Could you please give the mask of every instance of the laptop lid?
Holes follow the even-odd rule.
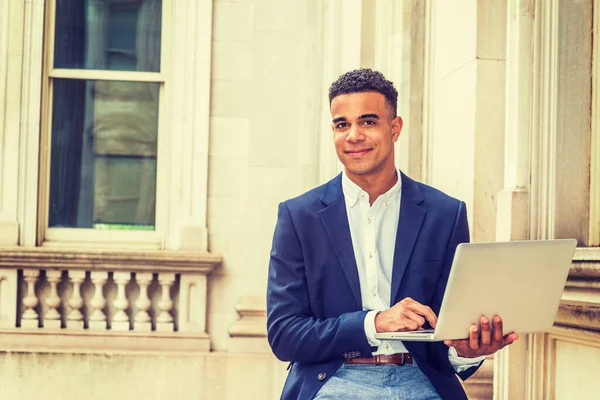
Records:
[[[468,337],[468,329],[472,323],[479,325],[480,316],[485,315],[491,319],[495,315],[502,316],[504,335],[511,332],[524,333],[549,331],[553,324],[560,302],[577,243],[575,239],[561,239],[557,240],[525,241],[481,243],[465,243],[458,246],[453,262],[434,335],[435,340],[461,339]]]

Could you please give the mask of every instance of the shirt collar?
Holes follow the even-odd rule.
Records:
[[[347,204],[351,209],[355,206],[361,197],[368,201],[368,194],[348,177],[344,170],[342,173],[342,185],[343,193]],[[398,178],[394,186],[378,198],[384,201],[385,206],[387,207],[393,198],[399,194],[401,189],[401,175],[399,170],[396,170]]]

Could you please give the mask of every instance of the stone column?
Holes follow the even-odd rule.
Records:
[[[496,240],[501,241],[529,239],[530,163],[530,144],[532,127],[533,89],[533,74],[531,62],[534,56],[534,12],[535,2],[531,0],[509,0],[507,6],[506,83],[506,106],[504,172],[504,188],[498,195],[498,206],[496,226]],[[528,337],[524,335],[514,344],[496,354],[494,362],[494,399],[505,400],[517,398],[524,399],[526,395],[526,384],[525,375]]]

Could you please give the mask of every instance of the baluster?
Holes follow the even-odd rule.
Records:
[[[21,318],[21,327],[28,328],[39,328],[38,314],[34,309],[38,304],[38,299],[35,293],[35,285],[39,276],[40,271],[38,270],[27,269],[23,271],[23,275],[24,279],[27,284],[27,295],[23,299],[22,303],[25,309]]]
[[[157,318],[156,327],[156,331],[173,331],[174,329],[173,317],[170,313],[173,307],[173,302],[170,297],[170,289],[175,280],[175,274],[171,273],[159,273],[158,278],[162,291],[161,298],[158,304],[160,312]]]
[[[131,272],[114,272],[113,277],[114,280],[117,285],[117,296],[113,303],[116,309],[116,311],[112,318],[111,329],[119,331],[128,331],[130,328],[129,316],[125,311],[128,307],[129,303],[126,296],[126,286],[131,278]]]
[[[148,312],[151,306],[151,302],[148,293],[148,289],[153,277],[152,273],[136,273],[136,279],[140,287],[140,293],[138,298],[135,303],[135,306],[139,309],[135,317],[134,328],[135,331],[151,331],[152,327],[151,318]]]
[[[44,316],[43,327],[49,329],[61,329],[61,316],[57,308],[61,305],[61,300],[58,295],[57,286],[61,279],[61,270],[46,270],[46,277],[50,285],[50,292],[45,301],[48,309]]]
[[[108,272],[104,271],[91,271],[91,280],[95,288],[93,297],[90,304],[93,310],[90,316],[89,327],[90,330],[107,330],[107,319],[103,309],[105,307],[106,303],[103,292],[103,287],[106,283],[108,278]]]
[[[77,270],[72,271],[68,271],[69,278],[73,284],[73,291],[68,303],[68,304],[71,309],[67,317],[66,326],[67,324],[67,329],[84,330],[84,318],[82,312],[81,312],[84,302],[82,297],[80,288],[85,279],[85,271]]]

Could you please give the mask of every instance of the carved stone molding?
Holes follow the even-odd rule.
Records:
[[[163,202],[168,205],[168,225],[165,237],[165,248],[170,249],[180,249],[206,251],[208,247],[207,219],[208,162],[211,79],[211,63],[213,8],[213,0],[179,0],[164,3],[165,10],[170,4],[171,25],[169,31],[169,44],[163,49],[170,53],[164,59],[169,61],[170,72],[168,77],[170,88],[165,99],[165,106],[168,110],[168,128],[164,130],[166,140],[161,138],[164,158],[171,161],[165,165],[165,175],[162,182],[166,190],[158,195],[157,201],[162,198]]]
[[[600,331],[600,248],[578,248],[575,255],[556,320],[557,325],[573,327],[585,330]]]
[[[242,296],[236,308],[241,318],[233,324],[229,330],[230,338],[229,352],[259,353],[270,353],[270,349],[266,338],[267,334],[266,329],[266,311],[264,298],[257,296]]]
[[[16,268],[39,269],[55,268],[105,270],[115,271],[122,270],[132,271],[196,273],[209,274],[222,260],[222,255],[204,252],[164,251],[97,251],[89,250],[75,251],[41,247],[33,248],[11,247],[0,247],[0,268]]]
[[[240,314],[240,319],[233,324],[229,330],[230,337],[266,337],[266,312],[264,300],[256,296],[242,296],[235,310]]]
[[[584,329],[600,331],[600,306],[586,305],[577,305],[561,304],[561,305],[556,318],[555,323],[562,326],[569,326]]]
[[[16,335],[14,330],[1,329],[0,338],[2,350],[17,352],[69,353],[102,354],[110,353],[127,354],[179,354],[186,355],[194,353],[208,352],[211,348],[208,334],[197,333],[191,334],[179,332],[151,332],[145,333],[129,332],[126,336],[119,332],[104,331],[100,332],[54,330],[42,331],[35,329],[20,329]]]

